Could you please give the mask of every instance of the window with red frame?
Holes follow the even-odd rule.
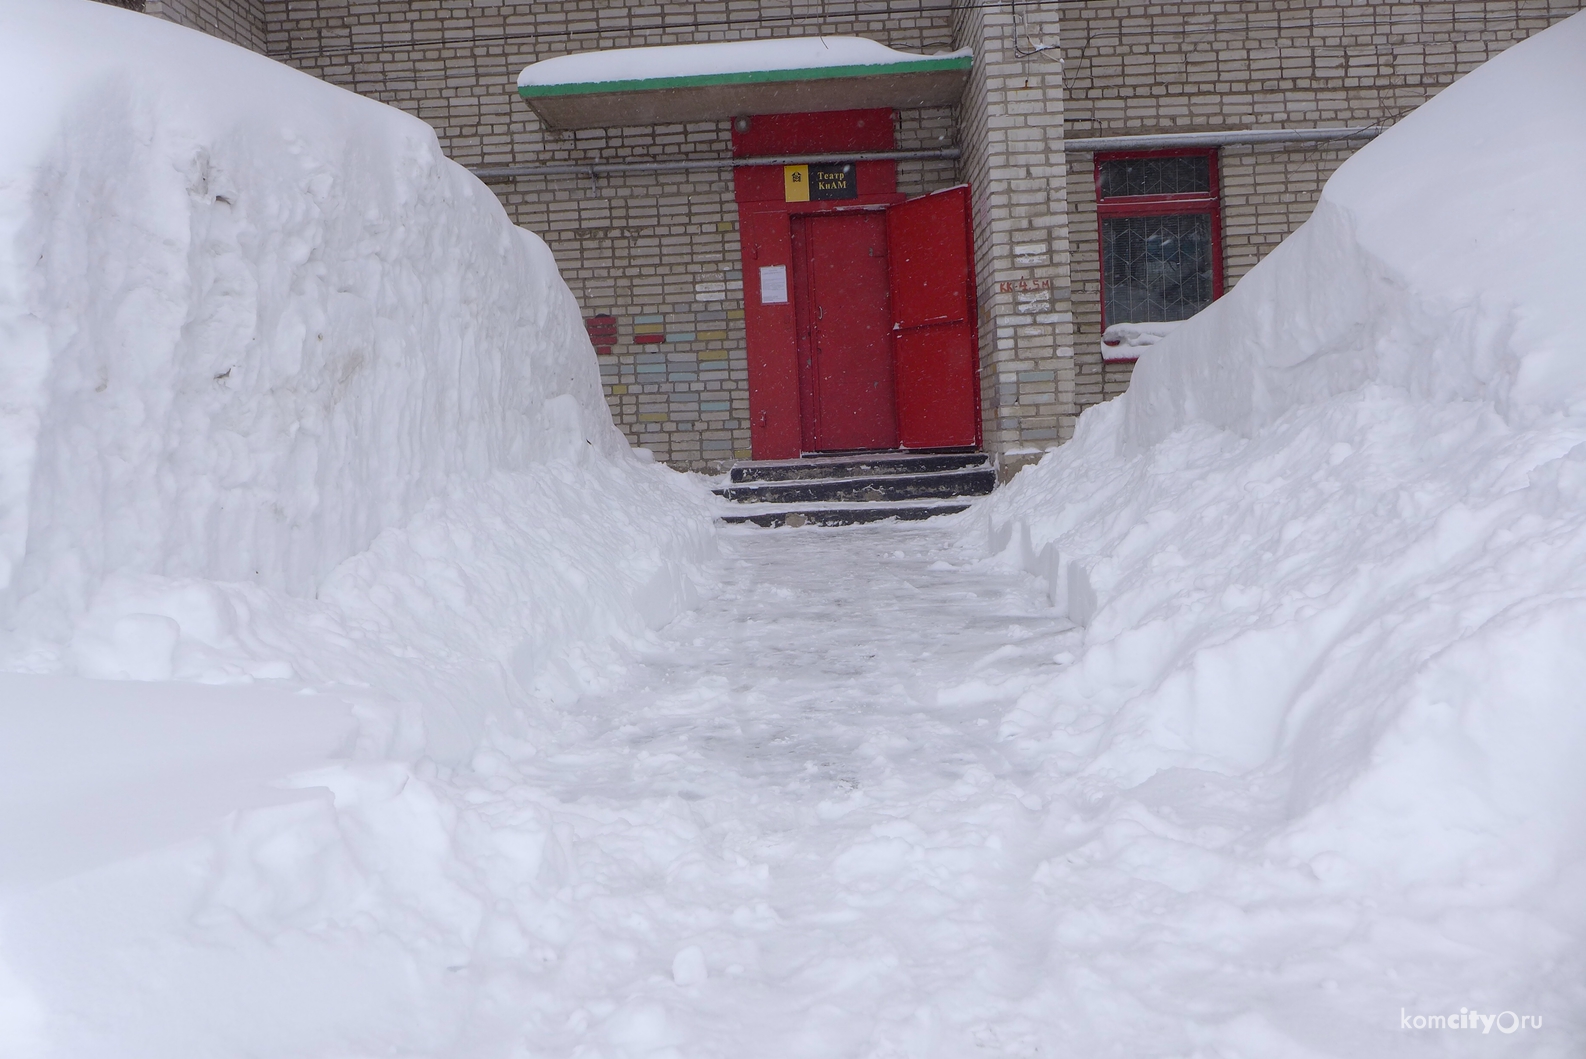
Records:
[[[1102,275],[1103,328],[1116,323],[1170,322],[1185,319],[1200,311],[1223,293],[1217,151],[1193,149],[1168,151],[1097,153],[1095,163]]]

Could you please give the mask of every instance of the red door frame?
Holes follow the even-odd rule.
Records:
[[[1156,150],[1098,152],[1094,156],[1094,174],[1097,215],[1098,265],[1101,272],[1100,309],[1102,330],[1107,328],[1106,310],[1104,242],[1102,231],[1104,218],[1126,216],[1163,216],[1191,213],[1206,213],[1210,215],[1213,271],[1213,301],[1224,294],[1224,273],[1221,224],[1219,154],[1217,148],[1175,148]],[[1103,197],[1101,185],[1101,167],[1104,162],[1153,157],[1183,157],[1202,156],[1208,158],[1209,174],[1208,191],[1182,194]]]
[[[795,218],[854,210],[881,211],[906,201],[896,188],[896,167],[893,161],[858,161],[855,167],[855,198],[839,200],[787,202],[782,165],[756,164],[755,157],[813,154],[859,154],[893,149],[894,112],[887,109],[830,113],[761,116],[735,121],[733,139],[735,160],[734,181],[739,217],[753,458],[759,460],[796,458],[804,453],[806,410],[814,406],[801,381],[792,230]],[[981,445],[981,396],[978,383],[978,314],[972,273],[974,258],[965,191],[961,188],[968,249],[969,350],[958,349],[957,362],[967,355],[974,381],[972,394],[974,447]],[[761,285],[762,269],[782,269],[788,295],[785,303],[766,304]],[[929,421],[931,401],[942,398],[941,386],[916,387],[917,409]],[[923,431],[914,441],[919,448],[944,444],[942,431]],[[961,447],[966,430],[956,430],[950,444]],[[897,410],[900,431],[904,417],[901,399]],[[888,221],[888,254],[892,253],[891,225]]]
[[[894,112],[885,109],[812,114],[757,116],[747,120],[747,128],[735,127],[733,136],[735,157],[734,180],[739,217],[751,415],[751,443],[755,460],[795,458],[802,454],[801,398],[792,285],[792,217],[857,209],[874,211],[904,200],[896,191],[896,163],[891,161],[863,161],[856,163],[856,198],[842,200],[786,202],[782,165],[755,165],[754,156],[883,151],[894,149]],[[760,268],[782,267],[790,286],[786,304],[765,304],[760,289]]]
[[[802,454],[801,394],[792,283],[793,266],[792,219],[796,216],[857,210],[879,210],[905,199],[899,193],[875,190],[866,195],[867,184],[895,187],[891,162],[858,163],[860,199],[837,202],[790,203],[740,200],[740,224],[751,415],[751,440],[754,459],[795,458]],[[788,283],[788,301],[784,304],[764,304],[760,287],[760,268],[783,267]],[[782,196],[783,176],[781,167],[741,166],[734,171],[738,187],[774,181],[778,199]],[[886,167],[887,172],[865,179],[868,166]]]

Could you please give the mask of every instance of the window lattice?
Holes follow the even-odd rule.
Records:
[[[1102,218],[1103,294],[1106,323],[1178,321],[1192,316],[1213,301],[1213,264],[1210,213],[1193,213],[1159,216]]]
[[[1183,156],[1164,156],[1100,161],[1100,193],[1103,198],[1134,196],[1202,193],[1210,193],[1210,160],[1206,154]]]

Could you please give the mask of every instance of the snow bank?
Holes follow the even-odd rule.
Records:
[[[359,682],[425,706],[432,750],[466,747],[492,706],[509,706],[536,684],[577,685],[576,652],[664,621],[690,598],[692,561],[710,546],[704,503],[685,479],[635,458],[610,420],[578,309],[541,240],[511,225],[491,192],[443,155],[427,124],[212,38],[92,2],[3,0],[0,52],[0,347],[0,667],[111,678],[221,682],[271,678],[321,684]]]
[[[1149,1008],[1170,978],[1196,1016],[1181,1049],[1244,1055],[1464,1054],[1494,1045],[1481,1032],[1411,1039],[1397,1017],[1475,1010],[1548,1016],[1551,1032],[1509,1042],[1521,1055],[1576,1055],[1586,1035],[1581,959],[1586,878],[1586,652],[1586,348],[1578,322],[1586,280],[1586,215],[1576,194],[1586,156],[1586,17],[1577,15],[1511,50],[1454,85],[1349,160],[1328,184],[1313,217],[1219,302],[1144,351],[1126,396],[1084,414],[1075,439],[977,508],[994,550],[1047,580],[1053,601],[1085,628],[1084,648],[1043,694],[1030,696],[1004,726],[1008,736],[1049,747],[1052,785],[1096,822],[1039,872],[1075,953],[1152,940],[1154,967],[1113,968],[1092,995]],[[1213,965],[1266,951],[1285,960],[1264,979],[1233,983]],[[1325,1019],[1300,993],[1330,990]],[[1125,910],[1157,904],[1154,926]]]
[[[819,36],[606,50],[561,56],[532,63],[519,74],[518,86],[550,86],[679,77],[692,77],[757,72],[868,66],[883,66],[959,57],[970,54],[968,49],[925,56],[897,51],[872,40],[854,37]]]

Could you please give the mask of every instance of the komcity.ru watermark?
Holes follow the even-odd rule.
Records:
[[[1431,1015],[1411,1014],[1402,1007],[1400,1028],[1404,1030],[1424,1030],[1431,1029],[1476,1031],[1485,1034],[1496,1030],[1507,1035],[1522,1030],[1542,1028],[1542,1017],[1538,1015],[1523,1015],[1507,1010],[1494,1014],[1482,1013],[1474,1009],[1462,1007],[1457,1013]]]

